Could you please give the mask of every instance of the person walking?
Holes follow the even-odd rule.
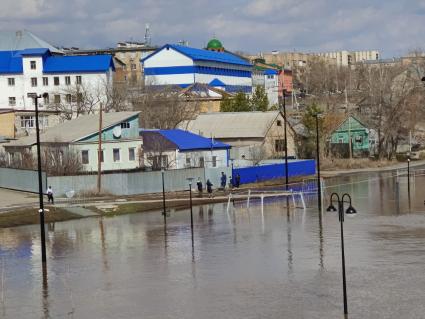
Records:
[[[226,186],[227,181],[227,177],[225,173],[223,172],[221,172],[221,189],[222,187],[224,191]]]
[[[238,188],[239,188],[240,184],[240,176],[238,172],[235,177],[235,187]]]
[[[212,197],[212,190],[213,192],[212,187],[213,185],[209,179],[208,178],[206,183],[208,195],[210,197]]]
[[[203,186],[202,182],[198,176],[197,185],[198,193],[199,197],[202,197],[203,190]]]
[[[47,190],[48,203],[52,202],[50,203],[54,204],[54,200],[53,191],[51,186],[49,186]]]

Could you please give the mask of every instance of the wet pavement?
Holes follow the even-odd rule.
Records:
[[[337,213],[324,212],[321,216],[315,206],[315,198],[310,198],[308,210],[292,209],[288,212],[284,206],[285,200],[266,199],[263,213],[257,200],[248,210],[245,203],[239,203],[227,213],[225,204],[206,205],[194,208],[194,230],[192,238],[189,210],[172,212],[165,232],[161,214],[157,212],[136,214],[107,218],[96,217],[54,224],[47,227],[48,279],[44,284],[40,264],[39,226],[26,226],[0,230],[0,318],[279,318],[343,318],[340,236]],[[348,318],[424,318],[425,260],[425,210],[424,201],[425,177],[419,176],[412,180],[410,208],[407,193],[406,177],[400,179],[398,192],[396,180],[387,173],[338,177],[326,181],[326,201],[332,191],[351,193],[358,215],[345,219],[344,225],[348,294]]]

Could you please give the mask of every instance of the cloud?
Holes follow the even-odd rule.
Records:
[[[194,46],[201,47],[214,35],[220,38],[227,48],[255,53],[260,51],[283,50],[317,51],[346,49],[351,50],[378,49],[387,57],[404,53],[414,47],[425,47],[423,36],[425,32],[425,0],[359,0],[355,1],[321,0],[219,0],[212,1],[208,0],[72,0],[2,0],[2,9],[0,13],[0,29],[5,30],[28,29],[53,44],[66,46],[89,47],[110,47],[123,40],[143,40],[145,23],[150,23],[153,41],[157,46],[167,42],[176,42],[183,39],[189,41]]]

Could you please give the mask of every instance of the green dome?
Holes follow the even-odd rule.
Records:
[[[207,45],[207,49],[212,49],[216,50],[223,49],[223,45],[222,44],[218,39],[214,38],[210,40]]]

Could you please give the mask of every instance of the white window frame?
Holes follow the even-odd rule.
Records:
[[[15,78],[8,78],[8,86],[15,86]]]
[[[31,87],[37,87],[37,83],[38,85],[37,81],[37,77],[31,77]]]
[[[112,152],[113,156],[113,161],[114,163],[118,163],[121,162],[121,155],[120,148],[113,148]],[[115,159],[115,156],[117,150],[118,152],[118,159]]]
[[[36,66],[37,64],[35,60],[31,60],[33,61],[30,61],[30,68],[31,70],[35,70],[38,68]]]
[[[65,85],[69,86],[70,84],[71,86],[71,77],[69,76],[65,76]]]
[[[9,106],[16,106],[16,97],[10,97],[8,98],[9,104]]]
[[[43,77],[43,86],[48,86],[49,78],[47,77]]]
[[[76,83],[77,85],[81,85],[82,83],[82,76],[76,76]]]
[[[129,147],[128,150],[129,151],[128,154],[129,161],[135,161],[136,159],[136,148],[134,147]]]
[[[84,165],[88,165],[90,163],[89,150],[82,150],[81,153],[81,163]],[[87,162],[85,163],[84,159],[84,157],[85,159],[84,154],[87,154]]]

